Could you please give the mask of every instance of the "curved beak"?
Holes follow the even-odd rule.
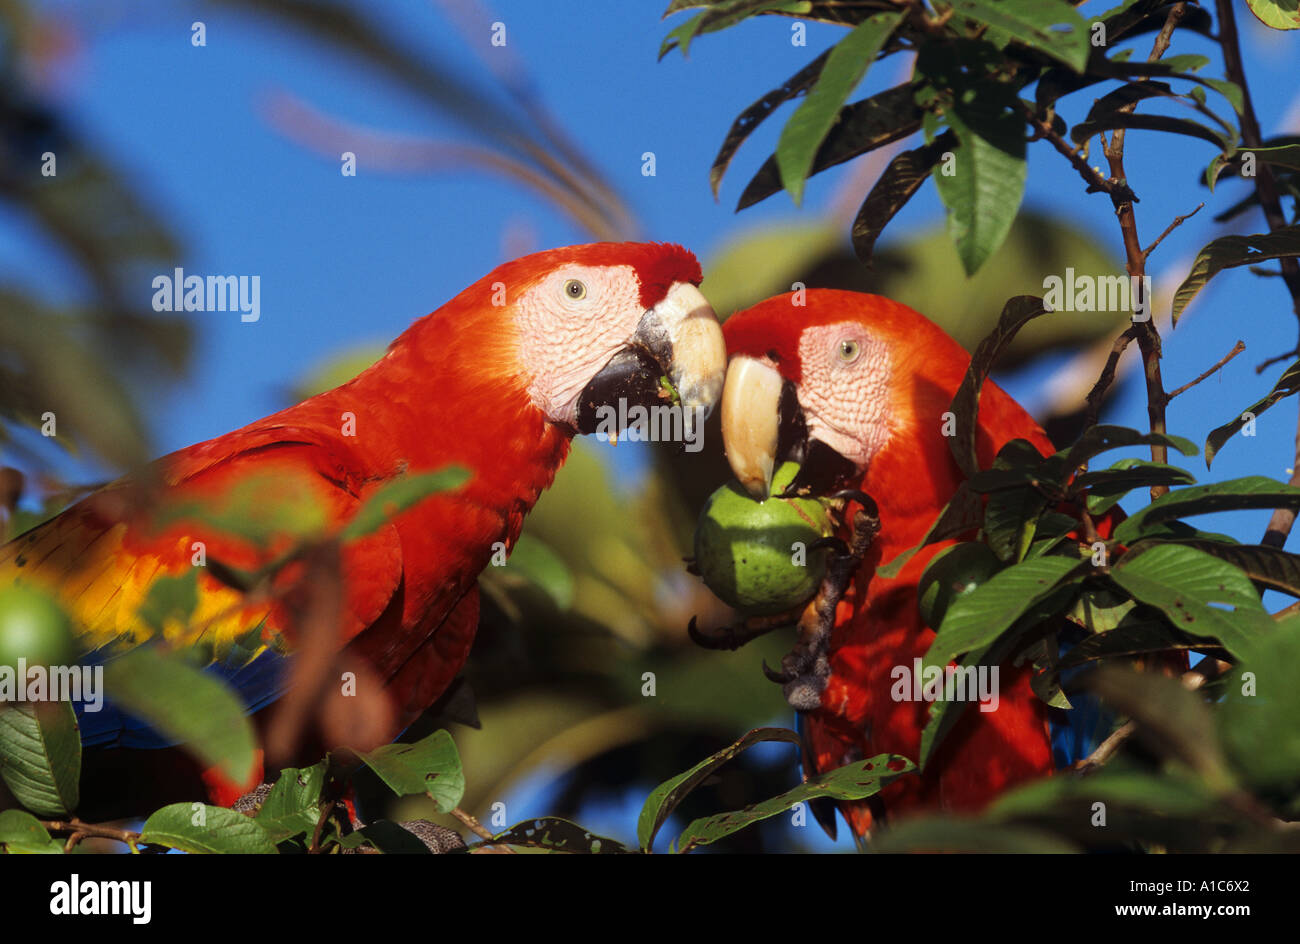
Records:
[[[744,356],[734,356],[728,366],[721,404],[721,426],[725,453],[734,475],[750,495],[758,501],[766,500],[770,492],[776,462],[780,432],[780,404],[784,381],[777,370],[758,360]]]
[[[589,434],[597,429],[599,408],[625,399],[629,405],[663,406],[668,395],[660,381],[666,375],[680,399],[685,436],[690,437],[710,414],[722,390],[726,372],[725,340],[713,309],[698,288],[688,282],[674,283],[662,301],[646,311],[626,347],[597,374],[582,392],[579,402],[578,431]]]

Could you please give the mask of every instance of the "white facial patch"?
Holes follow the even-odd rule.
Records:
[[[890,394],[891,362],[887,346],[871,336],[861,323],[850,321],[808,329],[801,337],[799,353],[802,371],[798,394],[810,437],[820,440],[856,465],[859,470],[864,469],[890,437]]]
[[[520,340],[521,359],[529,373],[528,391],[535,405],[552,421],[576,426],[579,396],[584,388],[631,337],[645,312],[640,302],[640,282],[632,266],[598,266],[565,265],[528,289],[514,304]],[[581,297],[574,283],[581,287]]]

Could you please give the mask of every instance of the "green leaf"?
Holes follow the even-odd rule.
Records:
[[[1138,672],[1129,668],[1103,667],[1089,677],[1088,685],[1107,705],[1137,724],[1140,738],[1161,755],[1181,761],[1202,777],[1212,793],[1223,793],[1233,788],[1233,779],[1218,744],[1213,715],[1201,697],[1185,688],[1179,680],[1151,672]]]
[[[1176,291],[1172,307],[1172,317],[1175,325],[1186,307],[1212,277],[1224,269],[1257,264],[1263,261],[1300,255],[1300,225],[1292,224],[1269,233],[1250,235],[1229,235],[1213,240],[1200,250],[1188,276]]]
[[[433,472],[404,476],[386,483],[367,498],[340,535],[342,541],[347,542],[370,534],[387,524],[392,518],[434,494],[458,489],[470,479],[470,471],[458,466],[449,466]]]
[[[980,497],[968,488],[966,483],[962,483],[957,492],[941,512],[925,536],[918,544],[900,553],[888,562],[876,567],[876,575],[886,579],[894,579],[914,556],[924,547],[936,542],[959,536],[979,527],[983,517],[983,506]]]
[[[797,204],[801,202],[805,182],[818,149],[835,122],[850,93],[858,85],[902,17],[902,12],[887,12],[867,17],[833,48],[816,83],[782,130],[776,151],[776,157],[783,185]]]
[[[717,769],[756,743],[771,741],[781,741],[798,745],[800,741],[798,733],[785,729],[768,727],[753,729],[736,741],[682,773],[665,781],[655,788],[646,799],[638,818],[637,828],[638,842],[642,851],[650,852],[656,834],[682,800]]]
[[[170,739],[180,743],[207,767],[220,767],[225,777],[237,783],[248,782],[256,759],[253,729],[239,698],[216,677],[192,667],[179,656],[166,654],[156,646],[141,646],[107,663],[104,672],[105,692],[122,710],[143,721]]]
[[[321,761],[311,767],[282,769],[279,777],[257,811],[255,820],[264,829],[274,842],[280,842],[299,834],[311,834],[321,817],[320,805],[321,791],[325,781],[327,762]]]
[[[1232,654],[1240,654],[1259,634],[1271,630],[1271,621],[1260,602],[1258,593],[1246,575],[1232,564],[1191,547],[1162,543],[1141,552],[1124,554],[1111,570],[1110,577],[1138,602],[1160,609],[1178,630],[1194,637],[1215,639]],[[1232,607],[1229,611],[1214,604]]]
[[[1089,428],[1069,449],[1057,454],[1064,456],[1064,469],[1074,470],[1097,455],[1114,449],[1145,445],[1163,445],[1177,450],[1186,456],[1195,456],[1198,450],[1190,440],[1179,436],[1157,433],[1145,433],[1124,427],[1103,424]]]
[[[710,169],[710,183],[715,199],[719,196],[721,182],[735,154],[756,128],[782,104],[804,93],[816,82],[832,50],[827,50],[793,76],[782,86],[769,92],[742,112],[735,120],[729,130]]]
[[[780,795],[745,807],[739,810],[697,819],[688,824],[675,843],[677,849],[684,853],[695,847],[708,845],[751,825],[779,814],[802,802],[807,803],[820,799],[851,801],[872,797],[891,782],[917,770],[912,762],[898,755],[880,754],[866,760],[853,762],[813,778]]]
[[[813,4],[807,0],[722,0],[670,32],[663,42],[658,54],[660,61],[675,47],[680,47],[683,57],[687,55],[691,41],[698,35],[723,30],[760,13],[777,12],[801,14],[810,12]],[[670,7],[665,16],[677,11]]]
[[[1268,27],[1277,30],[1289,30],[1300,29],[1300,4],[1295,0],[1247,0],[1247,4],[1253,14]]]
[[[860,260],[870,266],[875,242],[887,224],[918,191],[942,156],[956,147],[956,137],[950,132],[944,132],[931,143],[896,155],[875,183],[862,204],[852,225],[851,235],[855,252]]]
[[[967,275],[973,275],[1003,242],[1011,228],[1022,201],[1026,174],[1024,125],[1022,116],[998,106],[997,99],[983,97],[995,86],[987,85],[974,88],[975,100],[969,105],[956,104],[944,114],[960,143],[953,164],[940,163],[931,174],[947,211],[947,227]],[[944,172],[950,167],[954,172],[950,175]]]
[[[516,576],[544,591],[559,609],[566,610],[572,605],[574,593],[574,581],[567,565],[543,542],[525,534],[520,537],[511,550],[507,563],[499,570],[507,576]]]
[[[444,730],[439,730],[415,743],[385,745],[370,752],[358,752],[358,756],[399,796],[426,794],[433,799],[440,813],[448,813],[459,805],[465,790],[465,778],[458,751],[450,734]]]
[[[1275,547],[1260,545],[1227,544],[1209,540],[1186,540],[1179,543],[1228,562],[1242,571],[1253,581],[1274,590],[1300,597],[1300,556]]]
[[[70,702],[60,701],[15,704],[0,708],[0,774],[13,797],[27,809],[44,816],[63,817],[75,811],[79,801],[79,781],[81,769],[81,746],[75,710]]]
[[[63,854],[63,844],[52,838],[48,832],[34,816],[25,811],[14,809],[0,811],[0,849],[9,854]]]
[[[1086,493],[1087,508],[1090,514],[1098,516],[1108,511],[1133,489],[1157,486],[1195,485],[1195,478],[1186,470],[1166,464],[1130,458],[1117,461],[1107,469],[1085,472],[1076,477],[1071,484],[1071,494]]]
[[[968,478],[980,470],[975,447],[979,404],[982,386],[998,357],[1023,326],[1033,319],[1048,313],[1041,298],[1033,296],[1015,296],[1005,303],[996,327],[978,346],[950,407],[955,417],[956,431],[949,444],[959,467]]]
[[[1054,669],[1059,672],[1091,662],[1109,659],[1127,659],[1153,652],[1197,649],[1198,645],[1162,621],[1150,620],[1136,620],[1123,623],[1113,629],[1097,632],[1078,643],[1062,656]],[[1206,648],[1202,643],[1199,648]]]
[[[831,167],[913,134],[921,127],[921,110],[917,105],[911,83],[905,83],[844,107],[817,151],[808,176],[813,176]],[[737,211],[744,209],[783,189],[781,173],[774,154],[761,167],[747,185],[738,202]]]
[[[955,599],[950,606],[924,659],[924,667],[943,666],[960,655],[989,645],[1038,603],[1053,594],[1064,579],[1081,566],[1077,559],[1057,556],[1048,556],[1025,561],[999,572],[974,590]]]
[[[270,836],[255,819],[230,809],[197,803],[181,802],[164,807],[150,816],[141,831],[141,842],[161,845],[191,853],[206,854],[276,854],[277,850]]]
[[[1230,422],[1214,429],[1207,437],[1205,448],[1205,457],[1207,468],[1225,443],[1251,420],[1257,417],[1283,398],[1300,393],[1300,361],[1295,361],[1281,376],[1267,395],[1250,406]]]
[[[955,0],[950,4],[956,14],[988,25],[1065,64],[1076,72],[1084,72],[1091,50],[1087,25],[1079,14],[1063,0]]]
[[[1253,787],[1287,792],[1293,797],[1300,782],[1300,725],[1295,724],[1300,715],[1300,686],[1295,683],[1300,674],[1300,623],[1292,618],[1283,621],[1252,651],[1244,664],[1231,669],[1218,714],[1218,728],[1225,751],[1232,763]]]
[[[494,840],[516,846],[536,848],[562,853],[608,854],[629,853],[628,849],[616,840],[594,834],[579,825],[558,817],[545,817],[537,819],[523,821],[496,835]]]
[[[1262,476],[1250,476],[1205,485],[1176,489],[1162,496],[1129,517],[1116,528],[1113,538],[1120,543],[1131,543],[1145,534],[1152,525],[1178,517],[1224,511],[1251,509],[1300,508],[1300,489]]]

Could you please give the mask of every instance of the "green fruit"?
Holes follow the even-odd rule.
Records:
[[[808,552],[811,544],[830,532],[830,519],[824,506],[817,499],[785,499],[773,497],[756,503],[737,482],[730,482],[713,493],[702,510],[695,533],[695,561],[699,573],[711,591],[730,606],[749,615],[768,615],[789,610],[812,598],[825,574],[825,551]],[[795,463],[783,463],[772,480],[774,496],[793,480],[799,469]]]
[[[19,657],[25,658],[27,666],[39,665],[47,666],[75,664],[76,649],[70,621],[62,609],[46,594],[25,586],[13,585],[0,590],[0,666],[8,666],[17,671]]]
[[[926,625],[937,631],[952,601],[970,592],[985,582],[1001,569],[1002,563],[986,544],[979,542],[963,542],[946,549],[934,557],[923,574],[918,586],[920,613]]]

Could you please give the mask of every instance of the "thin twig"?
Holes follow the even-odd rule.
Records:
[[[1300,348],[1296,348],[1283,354],[1269,358],[1260,364],[1256,366],[1255,371],[1257,375],[1262,374],[1266,369],[1274,364],[1294,358],[1300,357]]]
[[[1170,392],[1165,395],[1166,403],[1185,391],[1200,383],[1221,369],[1231,360],[1246,349],[1245,343],[1239,339],[1230,352],[1220,359],[1217,363],[1194,379]]]
[[[486,842],[494,844],[498,844],[494,835],[482,825],[478,818],[458,807],[451,809],[451,814],[475,834]],[[503,851],[514,853],[516,852],[507,845],[503,845]]]
[[[41,825],[50,833],[68,833],[69,837],[65,847],[65,852],[71,851],[83,838],[105,838],[115,840],[128,846],[133,853],[139,851],[138,846],[141,840],[141,833],[100,824],[86,823],[75,817],[68,820],[55,820],[41,821]]]
[[[1202,202],[1194,209],[1188,213],[1183,215],[1177,216],[1161,234],[1144,250],[1142,254],[1144,261],[1148,258],[1153,251],[1167,235],[1184,222],[1193,216],[1206,205]]]

